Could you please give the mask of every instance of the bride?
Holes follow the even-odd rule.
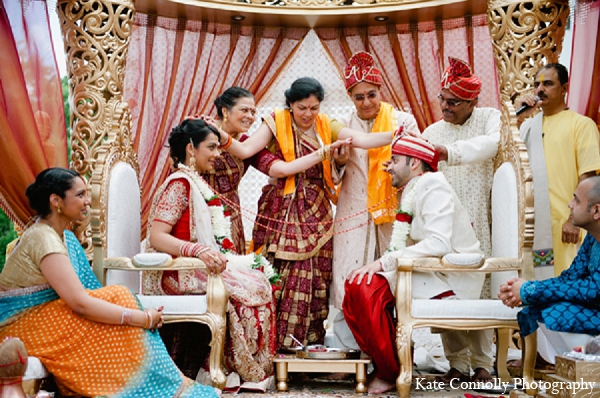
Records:
[[[275,310],[270,282],[277,283],[279,277],[263,257],[252,255],[236,256],[231,238],[231,226],[229,212],[222,204],[218,196],[199,174],[213,169],[219,154],[219,132],[199,119],[186,119],[172,130],[169,137],[170,155],[176,168],[156,192],[149,217],[147,251],[165,252],[175,256],[197,257],[206,264],[208,272],[221,273],[229,293],[227,335],[225,345],[226,388],[236,390],[240,387],[265,390],[273,373],[272,361],[275,350]],[[167,295],[205,294],[207,277],[205,270],[182,270],[178,271],[144,271],[144,294]],[[206,369],[201,369],[196,380],[208,383],[209,377]]]

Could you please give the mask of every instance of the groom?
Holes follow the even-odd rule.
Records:
[[[374,379],[368,384],[368,393],[373,394],[383,393],[395,387],[395,381],[399,374],[399,365],[395,343],[396,325],[393,315],[395,300],[394,296],[396,281],[396,259],[400,257],[440,257],[450,253],[474,253],[483,255],[471,224],[470,218],[443,174],[437,172],[439,153],[432,144],[421,138],[410,136],[401,136],[392,145],[392,155],[388,170],[392,177],[392,186],[404,189],[390,244],[390,250],[379,259],[352,272],[346,281],[343,308],[346,320],[361,350],[371,356],[376,370]],[[479,273],[465,274],[422,273],[416,272],[412,275],[413,297],[437,299],[452,297],[463,299],[479,298],[485,275]]]

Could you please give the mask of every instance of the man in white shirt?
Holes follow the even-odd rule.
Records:
[[[392,144],[392,159],[388,169],[392,176],[392,185],[397,188],[404,188],[390,243],[390,250],[379,259],[351,272],[346,282],[346,292],[343,305],[346,320],[361,350],[371,356],[376,369],[375,378],[369,383],[368,393],[379,394],[394,388],[399,369],[395,343],[396,325],[393,314],[395,303],[394,294],[397,275],[396,268],[396,259],[400,257],[419,257],[442,256],[449,253],[469,253],[483,255],[466,211],[443,174],[437,172],[439,153],[432,144],[418,137],[402,136]],[[455,296],[459,299],[479,298],[484,276],[478,273],[466,274],[420,273],[415,271],[412,278],[413,297],[437,299]]]

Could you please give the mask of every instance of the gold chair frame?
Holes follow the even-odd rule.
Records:
[[[90,181],[92,203],[91,210],[91,234],[93,249],[93,269],[100,282],[105,285],[107,272],[114,270],[138,272],[142,272],[142,268],[137,268],[129,257],[107,258],[105,254],[107,249],[107,226],[109,186],[111,173],[114,167],[122,161],[132,167],[139,182],[139,169],[136,156],[128,142],[118,139],[120,135],[115,134],[102,143],[98,150],[98,159],[93,171]],[[226,312],[228,300],[228,293],[221,276],[208,274],[206,298],[207,311],[203,313],[186,314],[171,313],[167,311],[169,298],[174,296],[163,296],[166,307],[164,314],[164,323],[195,322],[207,325],[210,329],[212,335],[210,343],[209,369],[212,386],[223,390],[226,380],[222,368],[226,326]],[[205,269],[205,265],[201,260],[193,258],[179,258],[161,267],[152,267],[152,270],[168,270]],[[143,304],[143,294],[139,296]]]
[[[502,117],[503,125],[499,150],[494,162],[495,170],[505,162],[509,162],[515,171],[517,186],[517,195],[519,215],[519,258],[486,258],[477,266],[456,266],[436,257],[418,258],[398,258],[398,278],[396,290],[397,330],[397,347],[400,366],[400,373],[396,383],[399,396],[403,398],[409,398],[412,379],[412,362],[410,348],[413,329],[420,327],[431,327],[455,330],[470,330],[497,329],[496,358],[498,376],[504,381],[511,380],[506,365],[510,330],[519,329],[517,319],[507,320],[488,318],[463,318],[447,317],[426,318],[412,316],[412,298],[411,273],[415,270],[422,272],[494,272],[517,271],[519,276],[529,279],[533,278],[532,240],[533,234],[533,198],[531,186],[532,180],[525,147],[516,128],[516,119],[511,104],[506,104]],[[537,348],[536,333],[524,337],[523,358],[523,378],[527,386],[532,386],[534,365]],[[531,395],[536,395],[536,390],[531,389],[526,392]],[[460,305],[461,300],[455,300],[456,305]]]

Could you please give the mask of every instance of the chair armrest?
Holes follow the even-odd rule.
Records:
[[[104,270],[109,269],[114,269],[125,270],[129,269],[134,270],[136,269],[131,260],[131,258],[127,257],[110,257],[103,259]]]
[[[510,258],[496,257],[486,258],[478,264],[470,265],[456,265],[451,263],[444,258],[432,257],[424,257],[420,258],[397,258],[397,272],[411,272],[415,270],[423,272],[501,272],[506,271],[521,270],[523,262],[521,258]]]

